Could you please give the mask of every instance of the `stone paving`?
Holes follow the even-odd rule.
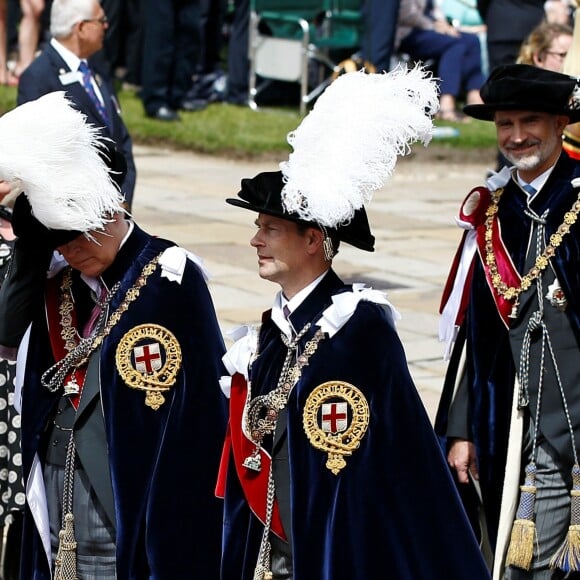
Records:
[[[363,281],[377,289],[387,290],[389,298],[402,315],[398,330],[407,354],[410,370],[429,414],[433,419],[446,366],[442,359],[443,345],[437,339],[438,309],[442,288],[461,233],[453,221],[460,203],[472,187],[482,184],[490,159],[477,163],[457,163],[448,160],[428,161],[419,150],[416,155],[399,160],[393,176],[385,187],[375,194],[368,210],[372,230],[376,238],[375,253],[364,252],[343,244],[334,264],[336,271],[347,281]],[[248,244],[253,234],[255,214],[226,204],[225,197],[235,197],[242,177],[251,177],[261,171],[277,169],[277,163],[230,160],[156,148],[138,146],[135,150],[138,178],[133,210],[136,221],[150,233],[173,240],[200,256],[211,274],[210,288],[224,333],[242,323],[257,323],[262,311],[270,307],[278,286],[258,278],[255,251]]]

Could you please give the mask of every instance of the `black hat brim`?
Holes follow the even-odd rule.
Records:
[[[527,111],[542,112],[557,115],[567,116],[570,120],[570,123],[580,122],[580,110],[565,109],[563,110],[550,106],[550,103],[543,102],[533,103],[512,103],[511,102],[498,104],[477,104],[467,105],[463,107],[463,112],[473,118],[486,121],[494,121],[495,113],[499,111]]]
[[[238,198],[227,198],[226,202],[231,205],[259,213],[269,215],[320,229],[320,225],[311,221],[301,219],[298,215],[286,212],[282,205],[281,192],[284,185],[282,174],[278,172],[264,172],[259,174],[252,179],[242,179],[242,189],[238,192]],[[366,212],[364,207],[355,211],[354,217],[347,223],[336,228],[327,228],[330,234],[335,234],[338,239],[353,246],[366,251],[373,252],[375,239],[371,232]]]

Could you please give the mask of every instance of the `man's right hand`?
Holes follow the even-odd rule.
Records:
[[[454,439],[450,447],[447,457],[448,464],[456,471],[459,483],[468,483],[470,474],[475,480],[479,479],[475,446],[471,441],[460,439]]]

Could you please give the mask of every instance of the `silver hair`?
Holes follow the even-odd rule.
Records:
[[[85,19],[93,18],[95,4],[101,3],[97,0],[54,0],[51,7],[50,24],[50,33],[55,39],[68,37],[77,23]]]

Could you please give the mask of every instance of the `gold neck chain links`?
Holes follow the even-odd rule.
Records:
[[[61,289],[61,303],[59,307],[61,331],[61,335],[65,342],[65,348],[68,352],[66,356],[44,372],[41,378],[41,382],[50,392],[56,392],[63,384],[68,373],[84,365],[90,356],[102,343],[119,321],[122,316],[128,309],[131,303],[135,301],[139,295],[141,290],[146,284],[149,277],[155,270],[162,254],[159,254],[146,264],[131,288],[127,292],[121,303],[109,318],[104,328],[94,335],[78,340],[77,330],[73,327],[72,320],[73,301],[70,292],[72,270],[68,269],[64,274]],[[109,301],[116,292],[111,291]]]
[[[550,236],[549,244],[545,248],[542,254],[537,257],[534,265],[521,279],[520,286],[508,286],[503,280],[498,270],[493,244],[493,233],[494,219],[498,211],[498,205],[504,189],[500,188],[491,193],[491,201],[486,211],[485,230],[485,243],[486,263],[489,268],[491,281],[494,288],[503,298],[509,301],[516,300],[516,306],[519,295],[530,287],[532,283],[548,265],[549,259],[553,257],[564,236],[569,232],[571,227],[577,220],[580,209],[580,191],[572,208],[564,216],[564,220],[555,233]]]

